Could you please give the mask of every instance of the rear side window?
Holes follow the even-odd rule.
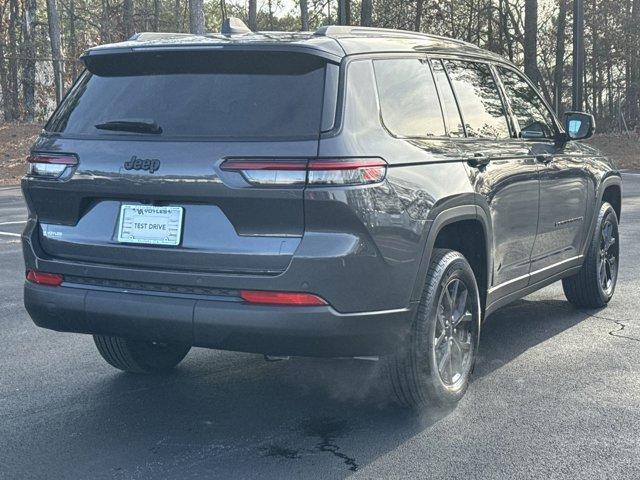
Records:
[[[539,95],[521,75],[512,70],[500,67],[498,67],[499,74],[510,102],[513,113],[517,120],[520,128],[522,138],[553,138],[554,134],[554,124],[552,115]]]
[[[420,137],[445,136],[445,129],[442,114],[433,78],[426,62],[420,59],[385,59],[374,61],[374,66],[383,122],[389,131],[398,136],[405,137]]]
[[[440,95],[444,116],[446,120],[449,135],[455,137],[464,137],[465,133],[459,110],[448,78],[441,60],[434,60],[432,63],[433,73]]]
[[[147,137],[226,137],[235,138],[258,137],[316,137],[320,132],[325,72],[324,60],[310,55],[287,53],[270,53],[182,52],[104,55],[104,59],[87,59],[88,67],[93,73],[86,73],[47,125],[47,131],[76,135],[142,135],[137,133],[96,129],[96,125],[117,121],[152,122],[162,130],[162,134]]]
[[[510,133],[502,100],[488,65],[479,63],[445,60],[446,67],[461,108],[468,136],[482,138],[510,138]]]

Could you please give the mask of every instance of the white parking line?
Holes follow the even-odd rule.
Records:
[[[9,225],[22,224],[26,223],[26,220],[22,220],[24,221],[14,221],[4,222],[0,222],[0,225]]]
[[[20,237],[21,235],[16,233],[4,232],[0,232],[0,235],[2,235],[16,237]]]

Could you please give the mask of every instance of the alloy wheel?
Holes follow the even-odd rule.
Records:
[[[603,224],[601,228],[600,237],[599,259],[598,266],[598,278],[603,292],[607,295],[611,294],[616,283],[618,268],[618,252],[617,229],[611,220],[607,219]]]
[[[453,386],[465,378],[471,368],[473,359],[475,330],[474,326],[472,308],[474,300],[469,293],[467,285],[460,278],[452,278],[441,293],[437,311],[434,345],[436,363],[439,375],[443,383],[448,386]]]

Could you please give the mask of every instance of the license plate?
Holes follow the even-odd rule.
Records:
[[[154,245],[166,245],[175,246],[179,245],[182,230],[183,212],[183,207],[166,206],[128,205],[121,205],[118,229],[118,242]]]

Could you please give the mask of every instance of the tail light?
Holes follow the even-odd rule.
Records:
[[[241,298],[248,303],[268,305],[310,306],[318,306],[327,305],[327,302],[322,298],[312,294],[306,293],[288,292],[264,291],[242,290],[240,293]]]
[[[317,159],[289,159],[285,160],[269,159],[226,159],[221,166],[221,170],[239,172],[248,182],[254,185],[271,186],[295,186],[299,185],[318,186],[335,186],[364,185],[378,183],[384,180],[388,164],[381,158],[319,158]]]
[[[72,167],[78,164],[77,156],[66,154],[32,154],[27,159],[28,165],[27,174],[35,177],[52,178],[59,178],[67,168]]]
[[[30,282],[41,285],[54,286],[60,286],[63,282],[63,276],[59,274],[48,273],[31,270],[28,270],[26,274],[26,279]]]

